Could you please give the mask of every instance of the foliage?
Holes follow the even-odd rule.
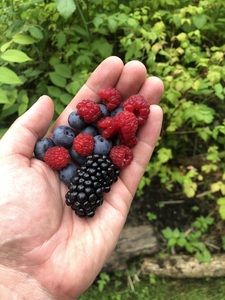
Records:
[[[214,219],[210,217],[206,217],[200,216],[202,217],[197,218],[195,222],[192,224],[192,228],[188,230],[185,233],[180,231],[178,228],[173,229],[169,228],[162,230],[163,235],[167,240],[167,246],[174,252],[176,248],[184,248],[187,252],[191,254],[195,254],[199,261],[204,262],[209,262],[211,258],[210,252],[205,245],[203,241],[204,235],[208,230],[209,226],[213,223]]]
[[[135,272],[130,272],[130,268],[126,271],[122,271],[110,274],[110,280],[104,288],[103,292],[99,292],[98,283],[99,275],[94,284],[78,299],[81,300],[91,299],[96,300],[131,300],[129,299],[144,300],[148,299],[155,300],[167,299],[170,300],[196,300],[200,299],[215,300],[220,300],[224,299],[225,288],[224,285],[224,278],[202,279],[178,279],[160,278],[151,273],[149,276],[140,276],[138,268]],[[132,286],[128,283],[128,273],[130,273]]]
[[[97,281],[99,292],[101,292],[105,289],[104,288],[107,284],[108,283],[110,282],[110,278],[108,274],[104,272],[102,272],[101,274],[100,272],[99,279]]]
[[[208,208],[201,217],[208,215],[214,202],[213,216],[214,220],[225,219],[225,181],[224,149],[225,137],[225,117],[224,110],[225,88],[224,82],[225,74],[225,30],[225,4],[223,0],[147,0],[110,0],[102,1],[92,0],[88,1],[78,0],[26,0],[5,0],[0,3],[0,111],[0,136],[15,119],[25,111],[43,94],[48,94],[55,102],[55,119],[76,93],[96,66],[107,56],[116,55],[120,57],[126,62],[136,58],[145,64],[149,75],[159,76],[163,81],[166,89],[161,102],[164,113],[163,130],[152,159],[139,186],[138,195],[142,194],[145,186],[151,185],[153,178],[158,178],[163,188],[172,193],[178,190],[185,201],[196,198]],[[191,232],[186,238],[187,243],[192,243]],[[151,212],[147,217],[157,219]],[[177,229],[171,228],[172,232]]]

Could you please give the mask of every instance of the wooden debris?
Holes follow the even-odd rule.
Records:
[[[216,254],[218,255],[213,255],[211,261],[208,263],[202,263],[198,261],[195,257],[180,255],[173,255],[166,259],[161,259],[157,260],[154,258],[146,258],[143,263],[142,268],[142,273],[146,275],[151,273],[161,277],[182,278],[195,278],[218,277],[225,277],[225,254]]]
[[[125,269],[127,266],[127,262],[132,258],[136,257],[140,255],[150,255],[154,254],[159,251],[160,247],[159,241],[156,235],[152,226],[148,225],[141,225],[143,226],[131,227],[125,227],[122,232],[119,240],[115,249],[102,271],[108,272]]]

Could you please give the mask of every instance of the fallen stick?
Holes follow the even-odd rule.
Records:
[[[218,255],[213,255],[211,261],[208,263],[201,263],[194,257],[183,255],[175,255],[171,256],[166,259],[161,259],[157,260],[154,258],[148,258],[144,259],[142,266],[142,273],[145,275],[150,274],[154,274],[161,277],[182,278],[195,278],[218,277],[225,277],[225,254],[216,254]]]
[[[115,249],[102,271],[110,272],[119,270],[126,269],[128,260],[135,257],[142,255],[150,255],[154,254],[158,252],[160,248],[159,240],[152,226],[148,225],[141,225],[143,226],[131,227],[125,227],[122,232],[116,247]]]

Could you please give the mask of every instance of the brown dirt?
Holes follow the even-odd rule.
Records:
[[[135,196],[127,219],[127,225],[133,226],[144,225],[151,223],[159,234],[163,228],[169,227],[172,229],[178,228],[180,231],[184,232],[191,228],[192,223],[200,216],[208,216],[210,212],[215,211],[215,201],[210,202],[210,201],[205,202],[197,198],[184,198],[183,194],[178,188],[176,192],[169,192],[162,187],[159,182],[156,181],[151,183],[151,187],[145,187],[142,196]],[[213,251],[217,248],[216,252],[222,251],[221,234],[221,222],[223,223],[222,226],[224,226],[224,222],[222,222],[218,213],[214,213],[213,216],[216,220],[210,227],[209,233],[205,237],[206,241],[210,241],[211,244],[215,244],[216,248],[211,250]],[[157,216],[156,220],[149,221],[146,215],[149,211]],[[195,208],[199,208],[196,211]]]

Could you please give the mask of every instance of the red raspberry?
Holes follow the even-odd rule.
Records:
[[[111,138],[118,130],[119,126],[114,122],[113,118],[108,116],[109,117],[102,118],[104,119],[99,120],[97,126],[101,135],[105,138]]]
[[[136,115],[138,122],[139,126],[140,124],[144,124],[147,119],[150,112],[149,106],[143,96],[139,94],[136,94],[129,97],[129,98],[124,101],[123,106],[126,111],[128,111],[132,112]]]
[[[135,146],[138,142],[138,138],[135,135],[131,137],[128,139],[124,138],[124,136],[120,133],[118,137],[119,140],[121,144],[126,145],[131,148]]]
[[[99,106],[96,102],[86,99],[88,100],[82,100],[77,106],[77,114],[82,117],[86,121],[84,122],[90,123],[94,122],[98,119],[99,119],[101,115],[101,111]]]
[[[138,122],[136,117],[134,114],[134,113],[124,110],[118,114],[113,118],[115,123],[120,127],[120,131],[124,138],[128,140],[134,136],[138,128]]]
[[[59,170],[67,166],[67,165],[70,161],[70,156],[69,152],[66,148],[59,146],[55,146],[48,148],[46,152],[45,151],[44,159],[45,163],[50,166],[53,170]]]
[[[72,147],[78,154],[82,156],[86,156],[91,155],[94,147],[94,137],[91,135],[87,133],[79,133],[74,139]]]
[[[111,150],[109,156],[111,159],[114,165],[118,167],[118,168],[122,168],[130,164],[133,158],[133,154],[131,149],[128,146],[124,145],[117,145],[119,146],[114,146]]]
[[[121,96],[119,92],[116,88],[110,87],[103,89],[99,92],[99,96],[101,97],[103,105],[104,103],[110,112],[111,111],[118,107],[120,104],[122,100]]]

